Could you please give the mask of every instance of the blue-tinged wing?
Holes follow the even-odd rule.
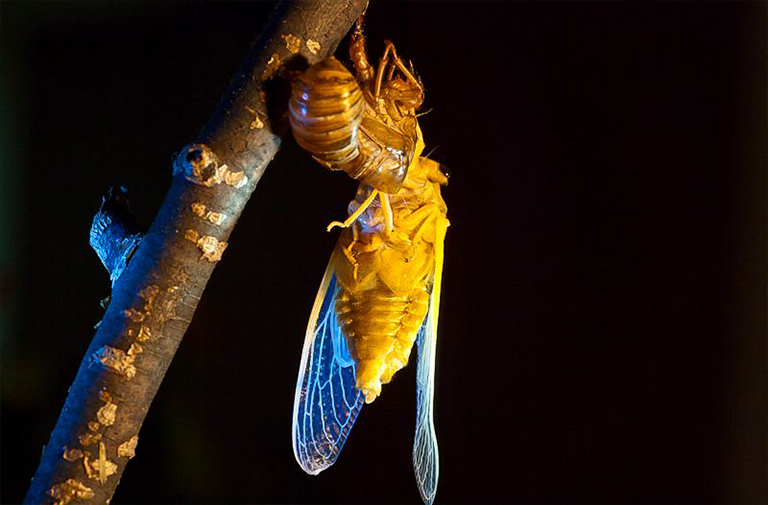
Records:
[[[309,474],[316,475],[333,464],[337,458],[366,398],[355,386],[355,364],[350,356],[335,313],[335,297],[338,290],[338,285],[333,266],[333,257],[327,268],[313,307],[305,338],[295,396],[292,433],[294,454],[299,465]]]
[[[433,292],[430,304],[430,311],[417,336],[418,353],[416,430],[413,451],[413,463],[418,489],[425,504],[431,505],[434,499],[437,485],[439,470],[438,448],[433,419],[434,370],[436,334],[431,330],[432,326],[433,312],[432,305],[435,301]]]
[[[437,333],[443,261],[443,244],[448,221],[438,222],[438,231],[435,242],[435,268],[429,310],[417,337],[418,354],[416,427],[413,451],[413,463],[418,489],[425,504],[432,505],[436,492],[439,473],[439,458],[437,440],[434,426],[433,413],[434,381]]]

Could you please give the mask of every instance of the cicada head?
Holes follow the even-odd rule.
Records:
[[[403,79],[399,75],[387,82],[383,90],[384,98],[393,101],[399,108],[409,112],[412,114],[421,107],[424,97],[423,86],[412,81]]]

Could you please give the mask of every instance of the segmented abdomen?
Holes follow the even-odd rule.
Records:
[[[362,92],[353,75],[336,58],[329,58],[311,67],[294,81],[291,98],[289,103],[290,121],[294,136],[298,143],[319,161],[332,169],[339,169],[341,165],[352,162],[358,155],[357,129],[362,119],[365,106]]]
[[[289,117],[294,137],[299,145],[311,153],[316,160],[331,170],[343,170],[353,178],[387,193],[395,193],[400,189],[413,156],[416,122],[415,115],[401,119],[397,128],[374,118],[376,114],[366,103],[364,94],[354,76],[336,58],[329,58],[310,67],[293,82],[291,98],[289,104]]]
[[[397,295],[393,293],[381,282],[377,282],[373,288],[354,293],[342,287],[336,299],[336,313],[351,354],[357,365],[356,386],[366,394],[366,400],[369,404],[381,391],[381,384],[390,382],[393,375],[407,364],[410,353],[429,306],[429,294],[425,277],[422,282],[418,282],[411,293]]]

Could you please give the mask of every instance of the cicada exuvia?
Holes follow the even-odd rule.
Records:
[[[420,494],[426,503],[433,502],[438,478],[438,451],[433,419],[435,356],[444,243],[448,223],[446,206],[439,188],[448,182],[438,163],[422,156],[424,144],[416,113],[424,100],[423,86],[410,65],[406,65],[389,41],[377,68],[368,62],[360,20],[349,43],[355,75],[333,57],[315,65],[294,79],[289,109],[292,129],[297,142],[328,169],[345,171],[360,183],[354,200],[348,205],[349,217],[343,222],[331,222],[329,229],[339,225],[343,230],[326,269],[307,327],[295,397],[293,420],[293,446],[296,459],[305,471],[314,475],[334,464],[363,404],[374,401],[396,372],[406,365],[414,343],[418,346],[416,431],[413,452],[413,462]]]

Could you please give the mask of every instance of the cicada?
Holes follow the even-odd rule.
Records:
[[[320,163],[331,170],[342,170],[360,182],[345,221],[331,223],[328,228],[343,227],[322,280],[307,327],[295,396],[292,434],[295,457],[305,472],[315,475],[334,464],[364,403],[372,403],[397,371],[407,364],[414,342],[418,347],[416,431],[412,458],[419,490],[425,504],[433,502],[438,478],[438,450],[433,419],[435,356],[445,236],[449,222],[440,187],[448,182],[438,163],[423,156],[424,143],[416,112],[423,103],[424,89],[411,64],[406,65],[388,40],[377,68],[367,60],[360,19],[351,35],[350,50],[355,76],[334,57],[318,63],[294,79],[289,111],[294,138]]]

